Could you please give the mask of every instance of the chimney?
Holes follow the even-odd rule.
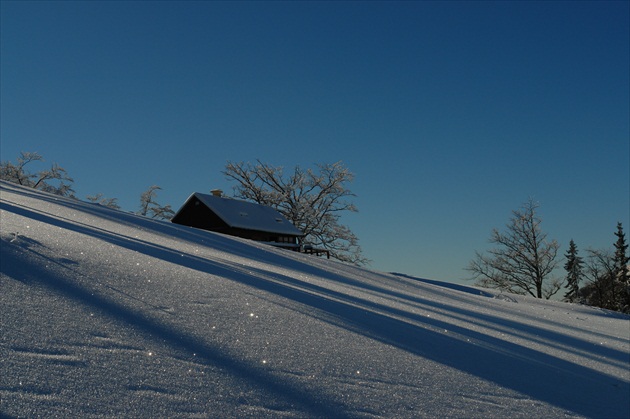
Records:
[[[214,189],[210,191],[213,196],[221,197],[223,193],[224,192],[220,189]]]

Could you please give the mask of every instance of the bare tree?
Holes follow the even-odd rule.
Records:
[[[158,190],[162,188],[156,185],[152,185],[141,195],[140,202],[141,200],[139,215],[146,216],[151,218],[167,220],[171,218],[175,214],[170,205],[163,206],[157,203],[156,199]]]
[[[614,245],[614,251],[609,249],[597,250],[588,249],[588,256],[586,262],[586,275],[588,282],[580,291],[580,295],[586,304],[603,308],[627,313],[630,312],[630,289],[628,269],[628,263],[629,259],[626,253],[628,247],[621,223],[617,223],[617,240]]]
[[[98,194],[92,196],[88,196],[86,197],[88,201],[114,209],[118,210],[121,208],[118,204],[117,202],[117,198],[105,198],[102,193],[98,193]]]
[[[541,221],[536,212],[538,205],[530,198],[519,210],[513,211],[513,215],[505,233],[493,230],[489,242],[498,245],[486,255],[476,252],[476,257],[469,265],[467,269],[471,272],[478,285],[486,287],[500,289],[507,292],[524,295],[528,294],[538,298],[549,298],[558,292],[562,286],[561,280],[552,278],[552,274],[557,265],[556,257],[559,246],[555,240],[547,241],[547,234],[543,232],[540,226]]]
[[[69,177],[65,169],[54,163],[49,170],[43,170],[38,172],[36,181],[33,187],[38,188],[44,191],[64,196],[74,196],[74,191],[72,188],[73,179]],[[55,184],[51,183],[54,180],[59,181]]]
[[[586,279],[586,285],[580,289],[579,293],[585,304],[589,305],[613,310],[617,310],[616,299],[616,295],[619,290],[615,280],[615,274],[614,257],[611,251],[607,249],[596,250],[592,249],[587,249],[587,254],[584,272]]]
[[[74,180],[67,174],[66,170],[55,163],[49,169],[40,171],[34,174],[27,171],[25,167],[30,163],[44,160],[40,154],[33,152],[21,152],[16,165],[11,162],[4,162],[0,163],[0,179],[63,196],[74,197],[74,191],[72,187]]]
[[[28,173],[25,168],[26,165],[34,161],[43,161],[43,157],[37,153],[31,152],[21,152],[17,160],[17,164],[7,161],[2,163],[0,169],[0,179],[26,186],[33,187],[33,182],[32,180],[36,175]]]
[[[340,218],[343,212],[358,212],[357,208],[348,200],[355,195],[345,186],[355,178],[352,173],[340,162],[332,164],[319,164],[316,171],[310,169],[304,170],[297,165],[291,174],[285,177],[282,167],[275,167],[257,160],[257,164],[228,162],[224,173],[228,179],[236,181],[238,185],[233,188],[235,197],[273,207],[304,233],[304,243],[327,249],[333,258],[356,264],[364,264],[369,261],[362,256],[358,239],[348,227],[340,224]]]

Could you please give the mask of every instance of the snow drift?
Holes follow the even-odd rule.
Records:
[[[501,294],[488,290],[373,271],[226,236],[153,220],[0,182],[0,222],[1,264],[0,287],[0,414],[9,417],[551,417],[630,417],[630,321],[627,316],[588,307]]]

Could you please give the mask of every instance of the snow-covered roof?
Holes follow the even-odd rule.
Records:
[[[250,202],[225,197],[199,193],[193,193],[174,217],[175,218],[180,211],[196,198],[211,210],[225,222],[229,227],[236,228],[297,236],[302,236],[303,232],[298,229],[274,208]]]

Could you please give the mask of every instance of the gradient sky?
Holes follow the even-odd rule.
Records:
[[[543,229],[560,242],[564,254],[572,237],[580,249],[612,247],[618,220],[630,231],[630,11],[629,2],[205,2],[55,2],[1,1],[1,46],[0,159],[14,161],[22,150],[42,153],[48,165],[56,161],[74,178],[78,198],[98,193],[117,198],[124,210],[138,210],[140,194],[153,184],[163,187],[157,201],[178,208],[191,193],[220,188],[230,192],[233,185],[221,173],[227,161],[261,161],[288,168],[341,161],[356,175],[351,188],[360,212],[341,218],[357,235],[372,268],[455,282],[470,276],[464,269],[477,250],[487,249],[491,228],[503,228],[514,210],[531,197],[540,203]]]

